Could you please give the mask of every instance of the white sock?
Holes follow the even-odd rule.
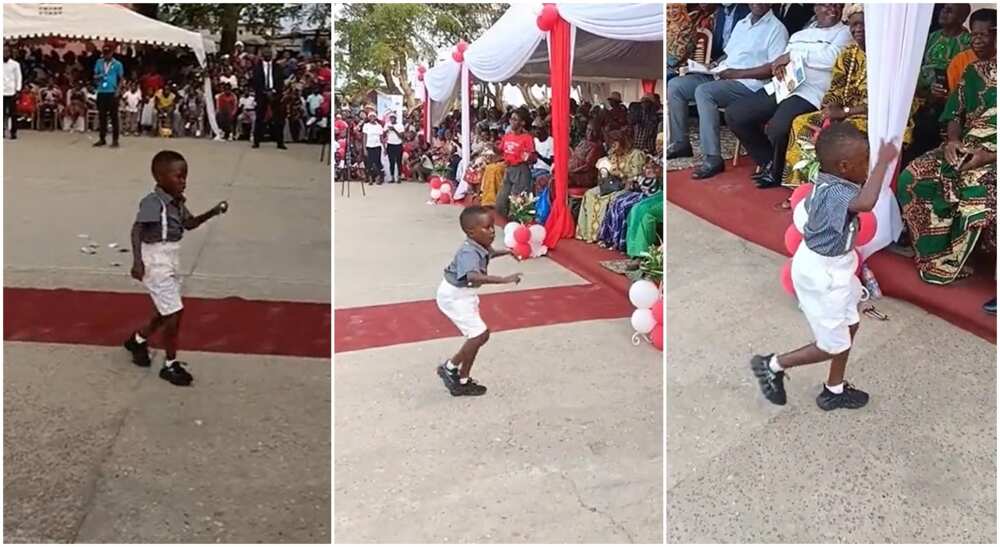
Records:
[[[140,336],[140,335],[138,331],[134,334],[134,338],[137,343],[141,344],[145,343],[146,339]]]
[[[829,391],[835,394],[842,394],[844,390],[844,383],[842,382],[834,386],[827,384],[825,386]]]
[[[464,378],[460,378],[459,382],[461,383],[459,384],[467,384],[469,380],[468,376]]]
[[[774,354],[769,361],[768,365],[771,371],[776,373],[784,370],[784,368],[779,364],[777,354]]]
[[[171,366],[175,363],[176,363],[176,359],[171,359],[173,360],[167,359],[169,360],[165,360],[163,367],[165,368],[169,368]]]
[[[449,371],[454,371],[458,369],[458,367],[453,364],[451,360],[446,361],[446,369]]]

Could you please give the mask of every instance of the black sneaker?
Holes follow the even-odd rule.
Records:
[[[824,383],[823,391],[816,397],[817,405],[823,410],[828,411],[840,408],[853,409],[858,409],[863,407],[869,402],[869,394],[860,390],[856,389],[850,384],[845,382],[842,394],[835,394],[828,389]]]
[[[148,341],[141,343],[137,342],[133,333],[123,344],[125,349],[132,353],[132,363],[141,367],[149,367],[151,362],[148,350]]]
[[[768,355],[755,355],[751,360],[751,368],[760,386],[761,391],[767,400],[777,405],[785,405],[787,400],[783,383],[785,372],[773,372],[769,366],[769,362],[774,354]]]
[[[437,371],[438,375],[442,380],[447,388],[451,391],[451,386],[457,384],[459,381],[459,372],[457,368],[453,371],[448,370],[445,363],[443,363],[437,367]]]
[[[455,382],[449,389],[452,396],[479,396],[484,395],[487,391],[487,387],[477,384],[474,379],[469,378],[467,382],[463,384],[459,382]]]
[[[183,368],[187,364],[182,362],[177,361],[168,367],[167,366],[161,367],[159,374],[160,378],[166,380],[175,385],[182,386],[187,386],[191,384],[193,380],[193,376]]]
[[[997,315],[997,298],[995,297],[984,304],[983,307],[984,312],[990,315]]]
[[[102,147],[107,145],[106,141],[100,140],[93,144],[93,147]]]

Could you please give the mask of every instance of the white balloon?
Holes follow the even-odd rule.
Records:
[[[530,238],[531,244],[540,243],[544,240],[546,233],[544,226],[539,224],[534,224],[529,227],[531,234],[531,240]]]
[[[516,240],[514,238],[513,232],[504,235],[504,243],[507,248],[513,249],[516,244]]]
[[[641,334],[648,334],[655,328],[657,324],[650,309],[636,309],[631,316],[631,325],[635,331]]]
[[[805,200],[801,200],[796,206],[793,212],[793,222],[796,228],[800,233],[804,233],[804,227],[808,219],[808,214],[805,207]]]
[[[450,184],[446,183],[443,183],[440,188],[441,193],[450,194],[452,189]]]
[[[506,224],[503,228],[505,235],[512,235],[516,229],[520,226],[520,223],[512,221]]]
[[[648,280],[643,279],[633,283],[629,290],[629,298],[631,303],[638,309],[643,309],[647,310],[654,305],[659,296],[659,291],[655,284]]]
[[[542,246],[541,244],[539,256],[544,256],[546,255],[548,251],[548,247],[547,246],[543,244]]]
[[[540,254],[541,248],[541,244],[534,241],[529,241],[529,245],[531,249],[531,253],[530,256],[534,258],[541,256]]]
[[[439,189],[433,189],[430,191],[430,195],[431,199],[435,200],[439,199],[442,193]]]

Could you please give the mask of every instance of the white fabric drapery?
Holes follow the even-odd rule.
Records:
[[[868,104],[868,131],[870,151],[869,169],[874,167],[881,141],[891,140],[900,147],[910,111],[933,10],[933,4],[912,4],[868,4],[865,10]],[[874,213],[877,219],[877,231],[873,240],[860,249],[865,259],[898,239],[902,230],[902,221],[899,207],[890,185],[895,175],[895,167],[891,167],[887,172]]]

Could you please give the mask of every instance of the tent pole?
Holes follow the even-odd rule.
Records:
[[[461,129],[462,136],[461,140],[462,152],[462,159],[465,171],[469,169],[471,152],[470,148],[470,113],[469,72],[467,64],[463,62],[461,65],[461,103],[462,114]],[[454,181],[457,183],[461,181]]]

